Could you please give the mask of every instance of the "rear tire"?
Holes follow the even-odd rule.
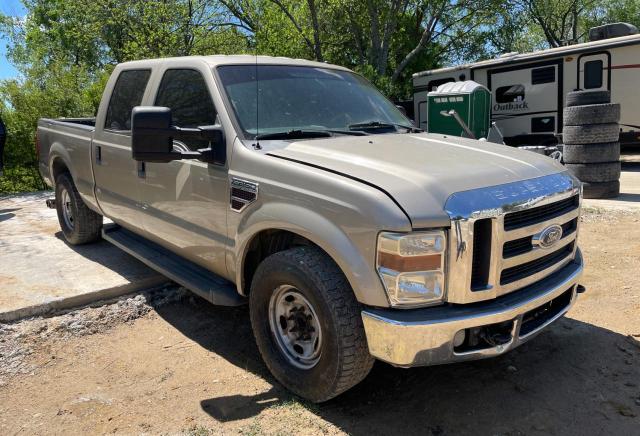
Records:
[[[611,182],[620,180],[621,166],[620,162],[611,162],[609,163],[577,164],[566,164],[567,169],[578,178],[581,182]]]
[[[55,189],[56,197],[56,209],[61,229],[68,243],[75,245],[79,245],[94,242],[100,239],[102,226],[103,217],[87,207],[83,201],[69,173],[63,173],[57,177]]]
[[[576,126],[564,126],[562,139],[563,139],[564,144],[586,144],[599,143],[616,142],[619,138],[619,125],[616,123],[609,123],[607,124],[600,124]]]
[[[576,91],[568,92],[566,96],[566,107],[576,106],[609,103],[611,98],[610,91],[605,91],[597,90],[593,91],[584,90],[580,91]]]
[[[268,256],[259,266],[252,281],[250,296],[250,313],[252,326],[258,347],[264,361],[275,378],[288,389],[298,395],[313,402],[327,401],[352,387],[364,379],[372,367],[374,360],[369,353],[361,316],[361,308],[343,274],[335,263],[316,247],[297,247]]]
[[[606,104],[598,104],[578,106],[566,107],[563,112],[563,124],[566,126],[574,126],[596,124],[618,123],[621,109],[620,104],[614,104],[608,103]]]
[[[578,164],[610,162],[616,162],[620,160],[620,146],[619,142],[614,142],[610,143],[580,144],[565,144],[563,147],[563,162],[570,164]]]
[[[594,183],[587,182],[583,183],[583,192],[584,198],[591,199],[601,199],[614,198],[619,196],[620,192],[620,182],[618,180],[606,182]]]

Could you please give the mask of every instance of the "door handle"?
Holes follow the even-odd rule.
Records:
[[[146,166],[144,161],[138,161],[137,164],[137,169],[138,177],[141,178],[145,178],[146,176]]]
[[[101,152],[102,147],[98,145],[96,145],[96,155],[95,160],[96,158],[96,164],[100,165],[102,162],[101,157],[102,159]]]

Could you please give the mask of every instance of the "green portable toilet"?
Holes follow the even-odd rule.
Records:
[[[434,91],[428,93],[427,128],[428,132],[467,137],[469,136],[451,111],[454,110],[460,118],[468,127],[476,139],[486,138],[490,128],[491,94],[487,88],[474,81],[462,81],[460,82],[451,82],[441,85]]]

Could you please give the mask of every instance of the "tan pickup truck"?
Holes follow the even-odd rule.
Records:
[[[567,312],[584,288],[577,283],[584,267],[577,241],[581,198],[580,183],[553,160],[543,156],[491,143],[420,132],[402,113],[363,78],[342,67],[293,59],[243,56],[211,56],[138,61],[118,65],[108,81],[96,119],[41,119],[38,126],[40,170],[47,183],[55,187],[57,212],[64,235],[70,244],[90,243],[102,237],[216,305],[249,304],[252,327],[263,359],[275,377],[294,393],[316,402],[328,400],[363,380],[376,358],[401,367],[441,364],[500,355],[525,342]],[[115,224],[102,225],[105,216]]]

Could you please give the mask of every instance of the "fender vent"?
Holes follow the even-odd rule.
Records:
[[[231,209],[238,212],[244,209],[248,205],[257,199],[258,189],[258,184],[253,182],[236,178],[232,178],[231,183],[230,203]]]

